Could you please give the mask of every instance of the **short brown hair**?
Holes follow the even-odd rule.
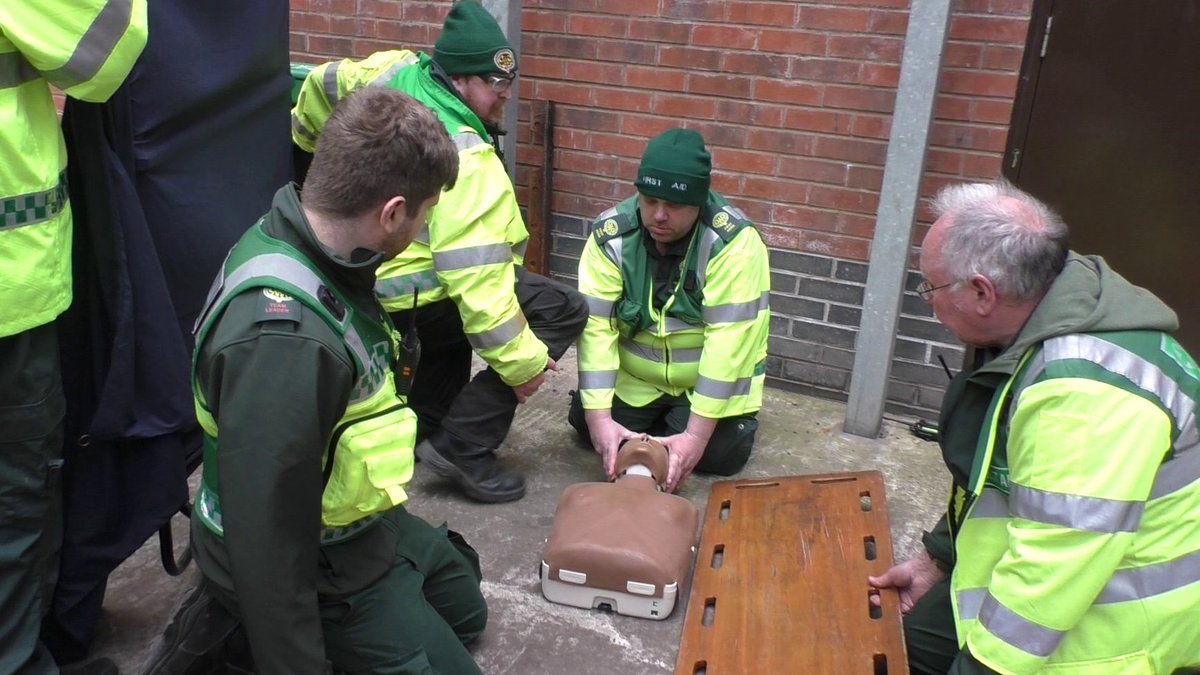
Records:
[[[340,101],[327,122],[317,142],[314,156],[303,185],[302,198],[306,206],[326,215],[344,218],[357,217],[396,195],[405,196],[409,218],[417,215],[420,205],[443,189],[452,189],[458,169],[457,151],[444,126],[429,108],[403,92],[383,87],[367,87],[356,91]]]

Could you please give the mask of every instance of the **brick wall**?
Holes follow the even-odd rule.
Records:
[[[533,213],[545,150],[537,135],[539,102],[556,102],[549,267],[555,275],[572,279],[588,221],[633,190],[630,185],[647,138],[678,124],[703,132],[713,154],[715,187],[756,221],[771,251],[773,282],[769,375],[774,385],[834,398],[846,397],[906,26],[909,0],[814,0],[809,2],[714,0],[528,0],[523,3],[517,185],[520,203]],[[1033,0],[955,0],[922,193],[928,195],[947,182],[998,177]],[[450,3],[389,0],[291,0],[293,59],[312,62],[403,46],[430,51]],[[918,280],[914,272],[908,277],[887,405],[892,413],[926,416],[937,407],[946,378],[939,355],[956,368],[963,350],[911,292]],[[923,236],[928,215],[922,212],[914,242]]]

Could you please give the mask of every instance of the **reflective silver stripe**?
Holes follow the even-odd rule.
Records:
[[[1192,446],[1178,450],[1173,458],[1160,466],[1150,493],[1150,500],[1161,498],[1166,495],[1171,494],[1191,484],[1200,479],[1200,444],[1193,444]]]
[[[1050,492],[1012,482],[1009,503],[1013,516],[1040,523],[1067,527],[1078,530],[1103,533],[1136,532],[1145,507],[1144,503]]]
[[[455,134],[452,138],[458,151],[463,151],[478,145],[488,143],[480,136],[473,132],[465,132],[463,133]]]
[[[304,126],[297,115],[294,112],[291,116],[291,127],[294,133],[314,143],[314,145],[317,139],[317,135]]]
[[[716,232],[709,228],[705,227],[702,231],[697,256],[696,271],[700,288],[704,287],[706,279],[706,268],[713,249],[716,243],[720,238]]]
[[[615,216],[618,215],[618,211],[615,206],[603,211],[598,217],[597,215],[596,221],[602,221]]]
[[[667,317],[664,323],[664,328],[667,333],[675,333],[691,329],[698,330],[702,329],[700,325],[695,325],[674,317]]]
[[[393,77],[402,69],[417,62],[418,58],[414,55],[410,55],[389,67],[389,68],[378,76],[371,82],[371,86],[385,86],[389,85]]]
[[[340,64],[340,62],[331,62],[327,67],[323,76],[323,89],[328,102],[332,108],[340,99],[340,94],[338,84],[337,75]]]
[[[517,243],[512,246],[512,250],[514,257],[518,257],[523,258],[526,252],[528,244],[528,238]]]
[[[497,243],[433,253],[433,261],[435,269],[442,272],[502,263],[512,263],[513,259],[511,249],[507,244]]]
[[[1027,362],[1027,368],[1020,382],[1015,383],[1014,392],[1014,405],[1009,408],[1010,411],[1019,405],[1020,396],[1024,389],[1031,385],[1045,370],[1045,354],[1044,350],[1038,350],[1036,354]],[[1002,424],[1006,421],[1002,419]]]
[[[61,172],[54,186],[46,190],[0,199],[0,230],[31,225],[50,220],[62,213],[68,201],[66,173]]]
[[[623,237],[613,237],[603,244],[602,249],[608,258],[619,268],[621,267],[623,252]]]
[[[44,72],[45,78],[64,90],[93,79],[112,54],[114,49],[129,27],[132,13],[132,0],[108,0],[91,24],[77,45],[72,55],[64,65],[54,70]]]
[[[617,370],[597,371],[581,371],[578,374],[578,385],[581,390],[604,389],[610,389],[615,388],[617,376]]]
[[[992,594],[988,593],[979,610],[979,621],[991,634],[1010,645],[1027,653],[1044,658],[1051,656],[1066,633],[1062,631],[1057,631],[1025,619],[1010,610],[998,601]]]
[[[1177,434],[1176,447],[1188,447],[1200,441],[1200,433],[1195,425],[1196,402],[1180,389],[1177,383],[1156,366],[1128,350],[1090,335],[1066,335],[1046,341],[1044,348],[1047,363],[1063,359],[1081,359],[1089,361],[1113,373],[1129,380],[1133,385],[1154,395],[1173,416]]]
[[[226,253],[220,268],[221,272],[216,275],[211,285],[201,310],[194,322],[192,329],[193,336],[197,335],[200,327],[206,322],[208,315],[214,306],[215,301],[223,287],[224,277],[224,271],[228,263],[229,257],[232,253],[232,249]]]
[[[756,318],[760,312],[768,308],[769,292],[764,292],[758,299],[740,303],[732,303],[703,308],[703,319],[706,324],[746,321]]]
[[[606,319],[612,317],[614,302],[609,300],[605,300],[584,294],[584,298],[586,302],[590,315]]]
[[[256,256],[248,260],[228,275],[224,286],[213,303],[219,305],[237,286],[254,279],[263,278],[282,280],[300,289],[314,300],[319,297],[318,291],[323,282],[309,269],[299,262],[283,254],[272,253]],[[363,341],[350,321],[351,314],[347,312],[346,317],[339,323],[344,331],[344,340],[355,354],[364,369],[369,369],[372,361]]]
[[[14,87],[42,77],[35,67],[27,61],[23,54],[16,52],[0,53],[0,89]]]
[[[694,388],[694,392],[712,399],[727,400],[735,396],[749,394],[753,377],[741,378],[731,382],[716,380],[700,375]]]
[[[640,344],[628,338],[622,337],[619,341],[619,347],[642,359],[658,363],[667,363],[668,359],[664,350]],[[703,348],[680,348],[670,350],[670,361],[674,363],[699,363]]]
[[[499,326],[483,333],[467,334],[468,341],[474,348],[478,350],[501,346],[509,343],[523,331],[527,323],[523,314],[518,313],[510,319]]]
[[[1008,518],[1010,515],[1007,497],[997,489],[990,487],[985,487],[981,494],[976,498],[969,514],[969,518]]]
[[[378,279],[375,285],[375,291],[378,296],[385,299],[392,299],[411,295],[416,291],[425,291],[437,288],[440,284],[435,272],[430,270],[395,277]]]
[[[1191,584],[1200,583],[1200,551],[1196,551],[1179,558],[1166,562],[1119,570],[1115,572],[1095,602],[1099,604],[1103,604],[1138,600],[1178,589]]]
[[[986,588],[974,588],[960,591],[956,594],[959,616],[963,620],[973,620],[978,617],[979,611],[984,599],[988,596],[988,592]]]

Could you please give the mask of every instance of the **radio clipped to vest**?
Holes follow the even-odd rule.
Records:
[[[406,329],[399,343],[397,353],[394,370],[394,376],[396,392],[399,396],[407,400],[420,358],[421,346],[416,327],[416,314],[419,291],[414,289],[414,297],[413,306]]]

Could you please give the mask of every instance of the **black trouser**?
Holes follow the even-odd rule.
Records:
[[[39,641],[39,628],[50,601],[56,576],[56,560],[62,534],[60,471],[62,463],[62,426],[65,410],[56,327],[51,323],[0,340],[0,672],[54,673],[58,671],[47,649]]]
[[[454,457],[476,457],[498,449],[509,431],[518,402],[514,392],[490,366],[470,378],[472,350],[465,334],[457,307],[452,300],[446,299],[420,308],[391,314],[396,325],[403,332],[415,311],[415,323],[421,342],[421,355],[409,396],[409,403],[418,416],[418,439],[428,438],[438,450]],[[547,346],[550,358],[558,360],[582,333],[588,315],[586,303],[577,291],[564,284],[518,268],[516,286],[517,300],[532,332]]]
[[[695,467],[696,471],[726,476],[733,475],[743,468],[751,453],[758,424],[756,417],[752,414],[719,419],[700,460]],[[634,407],[614,396],[611,411],[612,419],[631,431],[658,436],[674,435],[685,431],[690,413],[690,403],[687,397],[664,395],[646,406]],[[590,434],[579,393],[571,391],[568,421],[577,431],[587,447],[591,448]]]

